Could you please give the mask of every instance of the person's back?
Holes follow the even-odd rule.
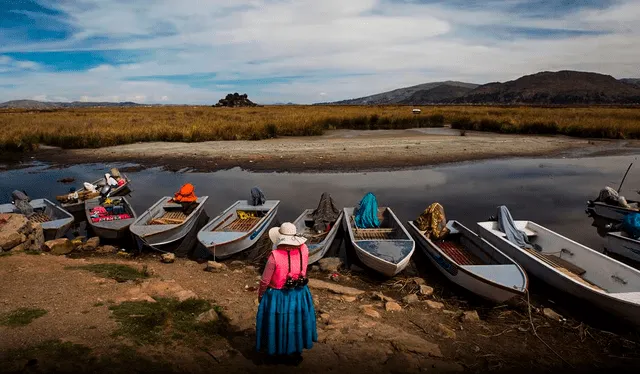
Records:
[[[270,356],[288,356],[299,362],[303,350],[312,348],[313,342],[317,342],[317,335],[315,311],[312,297],[307,285],[306,271],[308,263],[308,248],[304,243],[307,239],[297,236],[295,226],[290,223],[285,223],[280,227],[272,228],[269,234],[276,247],[271,253],[264,271],[258,292],[260,304],[258,310],[256,322],[256,330],[257,334],[256,347],[258,351],[264,350]]]

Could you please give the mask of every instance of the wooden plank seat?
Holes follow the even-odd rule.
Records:
[[[221,232],[248,232],[259,222],[261,218],[257,217],[253,217],[249,218],[242,219],[238,218],[226,226],[222,226],[215,229],[214,231]]]
[[[582,277],[587,271],[557,256],[549,254],[545,254],[537,251],[534,249],[525,248],[526,251],[541,260],[545,263],[573,279],[589,287],[597,290],[606,292],[607,291],[586,280]]]
[[[161,225],[176,224],[180,224],[184,222],[188,217],[182,212],[170,211],[164,213],[161,217],[153,219],[147,224],[152,225]]]
[[[395,229],[389,228],[380,228],[376,229],[355,229],[354,234],[355,240],[386,240],[393,239]]]

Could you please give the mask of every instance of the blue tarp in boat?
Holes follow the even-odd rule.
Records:
[[[355,224],[357,228],[376,228],[380,227],[380,223],[378,217],[378,205],[376,197],[371,193],[367,193],[360,202],[358,207],[356,208],[355,217]]]
[[[631,238],[636,239],[640,238],[640,213],[629,213],[623,218],[622,225],[623,230],[628,234]]]

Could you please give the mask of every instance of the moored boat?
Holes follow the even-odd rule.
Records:
[[[336,220],[330,223],[328,229],[319,233],[313,229],[314,222],[313,215],[314,209],[305,209],[302,213],[293,223],[296,227],[298,233],[308,239],[307,240],[306,244],[309,250],[308,264],[313,264],[322,258],[331,247],[339,230],[344,212],[340,212]]]
[[[587,201],[587,211],[591,211],[598,216],[606,218],[610,220],[618,222],[622,221],[624,217],[628,214],[633,213],[638,213],[637,209],[613,205],[602,202],[594,201]],[[636,201],[628,201],[629,204],[633,206],[637,206],[638,202]]]
[[[262,204],[256,205],[252,205],[248,200],[238,200],[219,215],[213,219],[199,231],[197,236],[200,243],[206,247],[212,255],[218,258],[224,258],[245,250],[254,245],[266,231],[277,214],[277,210],[280,203],[280,200],[265,200]]]
[[[511,241],[507,238],[507,234],[501,230],[498,221],[478,222],[479,235],[516,261],[531,275],[535,276],[554,287],[562,291],[589,302],[640,327],[640,272],[620,262],[576,242],[531,221],[515,221],[512,229],[507,228]],[[521,240],[513,236],[522,235]],[[516,244],[520,241],[524,246]]]
[[[146,245],[151,247],[168,245],[183,239],[191,230],[197,222],[200,215],[204,209],[204,204],[207,200],[208,196],[198,197],[195,203],[195,208],[187,215],[183,210],[183,205],[173,202],[172,196],[165,196],[159,200],[152,206],[138,217],[129,227],[130,231],[134,234],[140,248]]]
[[[47,199],[35,199],[29,201],[29,205],[33,208],[33,213],[27,217],[30,221],[38,223],[42,226],[44,234],[45,240],[50,240],[60,238],[66,233],[74,221],[74,217],[64,209]],[[0,213],[15,213],[22,214],[14,204],[2,204],[0,207]]]
[[[378,228],[358,228],[355,223],[354,216],[355,207],[344,208],[343,221],[345,230],[348,234],[357,256],[364,265],[386,276],[394,276],[406,268],[409,263],[415,248],[415,242],[390,208],[386,207],[378,207],[378,217],[381,221]]]
[[[606,251],[617,254],[624,257],[640,263],[640,240],[634,239],[625,232],[623,231],[619,231],[615,232],[611,232],[607,233],[605,247]]]
[[[61,202],[61,206],[70,213],[82,212],[84,208],[84,202],[87,200],[99,197],[99,192],[93,192],[87,190],[83,187],[74,192],[71,192],[66,195],[58,196],[57,199]],[[123,180],[124,182],[111,190],[108,196],[125,196],[131,194],[131,183],[128,177],[117,172],[117,169],[112,169],[111,174],[116,173],[116,181]],[[106,184],[105,178],[100,178],[91,183],[96,189],[98,191]]]
[[[407,227],[418,245],[437,269],[451,281],[473,293],[490,300],[497,302],[504,302],[516,296],[524,295],[528,287],[528,280],[525,272],[517,263],[492,245],[455,220],[447,221],[448,234],[442,239],[431,239],[426,235],[426,231],[419,229],[414,221],[409,221]]]
[[[95,235],[105,239],[121,239],[129,234],[129,226],[136,220],[137,216],[134,210],[126,197],[111,197],[107,204],[101,202],[100,198],[91,199],[84,202],[85,206],[85,214],[88,223]],[[98,213],[99,207],[103,207],[104,213]]]

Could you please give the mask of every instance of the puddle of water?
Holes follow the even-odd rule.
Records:
[[[475,223],[495,214],[497,205],[507,205],[515,218],[535,221],[594,249],[602,250],[604,242],[585,213],[586,201],[596,197],[599,190],[607,185],[617,188],[621,178],[630,162],[638,161],[636,155],[573,159],[515,159],[451,164],[417,170],[357,173],[256,173],[235,169],[210,173],[172,172],[155,168],[125,173],[133,180],[132,204],[138,213],[142,213],[160,197],[173,194],[184,182],[195,183],[197,195],[210,195],[206,209],[208,216],[213,217],[237,200],[250,198],[250,187],[260,186],[268,198],[282,200],[278,215],[278,222],[290,221],[296,218],[303,209],[315,207],[321,194],[327,190],[339,206],[354,206],[367,191],[375,193],[381,206],[390,206],[403,222],[414,219],[432,202],[440,202],[445,208],[448,219],[457,219],[475,231]],[[25,169],[0,171],[0,203],[10,202],[10,193],[15,189],[24,189],[32,198],[45,197],[55,201],[55,196],[67,193],[70,186],[79,187],[83,181],[92,181],[102,176],[109,168],[131,165],[82,164],[58,169],[38,165]],[[640,187],[640,170],[631,169],[621,193],[631,199],[637,198],[635,189]],[[76,178],[73,184],[63,184],[55,181],[65,177]]]

